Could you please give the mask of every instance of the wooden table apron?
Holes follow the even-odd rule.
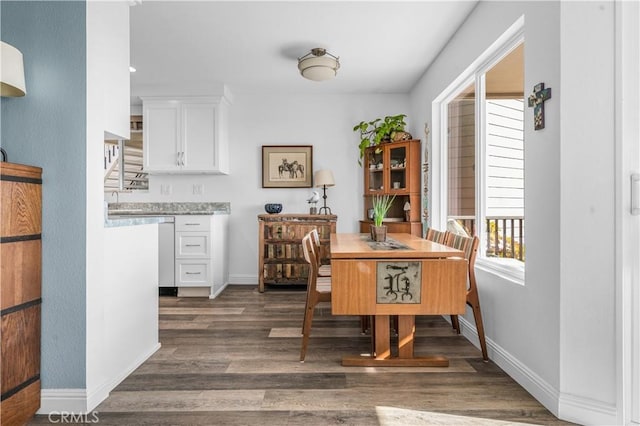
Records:
[[[332,296],[332,314],[337,315],[374,315],[375,345],[375,354],[369,357],[359,356],[345,356],[341,363],[346,366],[449,366],[449,360],[443,356],[414,356],[415,315],[436,315],[461,314],[465,313],[467,273],[467,262],[462,251],[408,234],[387,234],[390,240],[406,248],[387,249],[378,247],[373,248],[366,234],[331,234]],[[402,300],[406,293],[395,293],[396,300],[379,302],[378,298],[386,298],[377,287],[377,270],[379,262],[383,267],[400,270],[410,263],[420,271],[419,295]],[[390,341],[389,320],[391,315],[398,315],[398,341],[397,356],[392,356]]]

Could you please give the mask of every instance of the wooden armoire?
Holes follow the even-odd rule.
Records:
[[[2,426],[25,424],[40,407],[40,359],[41,325],[41,236],[42,168],[4,162],[0,162],[0,310],[1,324],[0,337],[1,383],[0,416]]]

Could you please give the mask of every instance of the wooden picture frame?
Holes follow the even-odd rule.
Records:
[[[262,188],[308,188],[312,186],[313,167],[312,160],[312,154],[313,146],[309,145],[262,145]]]

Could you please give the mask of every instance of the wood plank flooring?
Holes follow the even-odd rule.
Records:
[[[316,308],[306,362],[299,363],[300,331],[305,301],[305,291],[270,289],[260,294],[255,286],[229,286],[217,299],[164,297],[160,298],[160,333],[161,349],[119,385],[97,409],[100,425],[416,425],[445,424],[494,425],[522,423],[552,425],[568,424],[555,417],[492,362],[484,363],[478,350],[462,336],[456,335],[442,317],[419,317],[417,323],[416,354],[445,354],[451,361],[450,368],[383,368],[341,367],[340,362],[342,356],[369,352],[369,336],[361,335],[358,317],[331,316],[329,304]],[[47,416],[37,416],[30,424],[49,424]]]

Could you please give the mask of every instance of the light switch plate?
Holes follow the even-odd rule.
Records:
[[[193,194],[196,195],[203,195],[204,191],[204,185],[202,184],[194,184],[193,187]]]
[[[160,191],[162,195],[171,195],[172,193],[172,185],[170,184],[161,184],[160,187]]]

